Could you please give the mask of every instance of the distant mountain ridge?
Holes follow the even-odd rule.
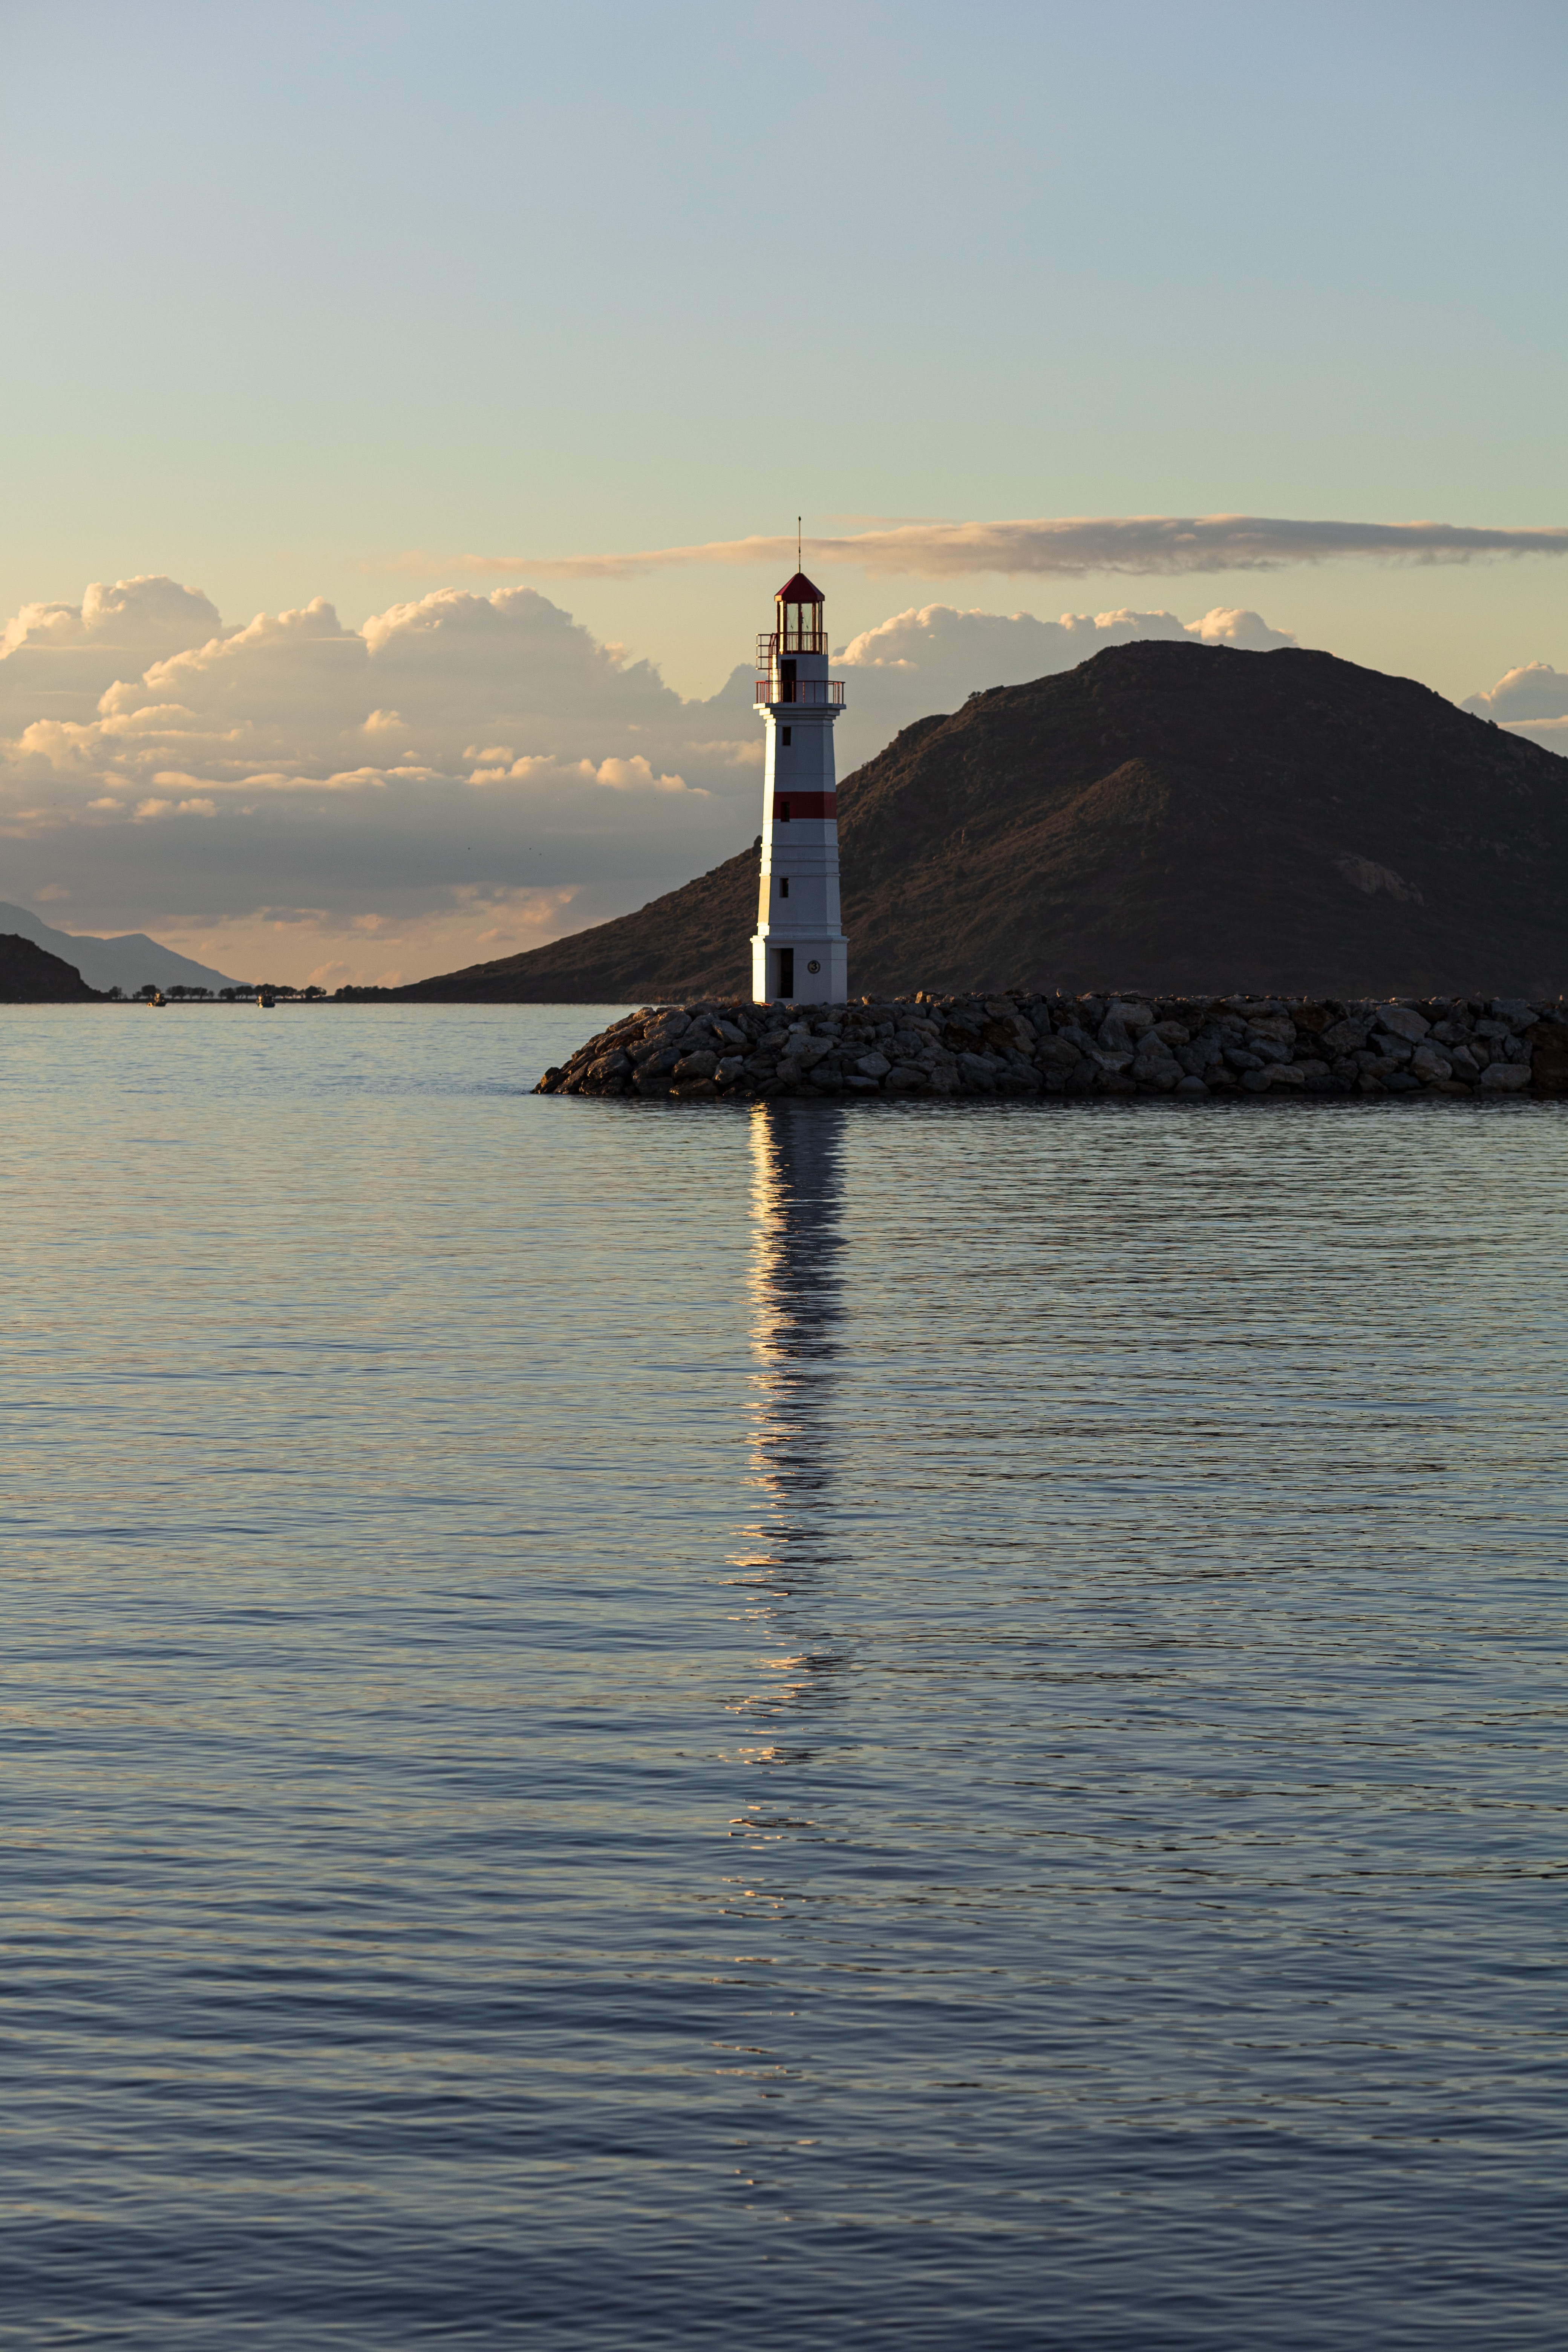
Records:
[[[1298,647],[1258,653],[1144,640],[1104,651],[1072,670],[972,696],[959,711],[917,721],[839,787],[843,904],[853,994],[1026,987],[1038,991],[1415,997],[1459,992],[1553,998],[1568,985],[1568,764],[1556,755],[1462,711],[1426,687]],[[749,994],[748,939],[755,921],[758,861],[754,846],[634,914],[520,954],[401,988],[401,999],[452,1001],[665,1002]]]
[[[69,934],[51,927],[30,909],[10,902],[0,902],[0,932],[22,935],[76,969],[89,989],[106,992],[118,985],[128,995],[150,982],[163,991],[176,984],[216,989],[236,984],[226,975],[195,961],[140,933],[108,938]]]

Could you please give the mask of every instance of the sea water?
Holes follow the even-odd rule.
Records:
[[[2,2342],[43,2347],[400,2352],[400,2347],[1050,2347],[1294,2351],[1559,2345],[1568,2212],[1563,2174],[1565,1111],[1553,1103],[671,1105],[531,1097],[532,1080],[616,1008],[8,1009],[0,1032],[6,1204]]]

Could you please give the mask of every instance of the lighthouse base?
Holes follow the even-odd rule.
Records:
[[[842,935],[836,938],[784,935],[772,931],[756,933],[752,940],[752,998],[757,1003],[784,1002],[805,1004],[846,1003],[847,993],[847,942]]]

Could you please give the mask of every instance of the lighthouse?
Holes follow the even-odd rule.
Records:
[[[843,707],[844,683],[828,678],[823,593],[799,570],[775,594],[775,627],[758,637],[756,705],[765,711],[766,739],[758,926],[752,940],[752,1000],[843,1004],[847,998],[847,942],[841,930],[833,727]]]

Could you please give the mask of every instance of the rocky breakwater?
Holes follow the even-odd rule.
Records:
[[[1443,998],[1415,1002],[1111,996],[1042,997],[1022,991],[982,995],[931,995],[806,1009],[717,1001],[640,1009],[589,1040],[564,1066],[547,1070],[535,1092],[707,1099],[830,1096],[1155,1096],[1180,1098],[1562,1094],[1568,1091],[1568,1007],[1514,999]]]

